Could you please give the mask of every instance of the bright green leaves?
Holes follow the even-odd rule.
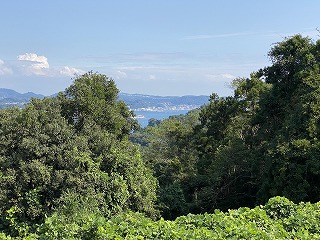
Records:
[[[118,100],[118,95],[119,91],[116,87],[115,82],[110,78],[104,75],[90,72],[74,79],[74,83],[63,93],[61,93],[57,96],[61,103],[63,116],[67,118],[70,123],[75,123],[77,129],[81,130],[85,121],[93,121],[102,128],[114,134],[119,138],[122,138],[128,135],[137,125],[136,121],[133,118],[133,114],[124,103]]]
[[[269,200],[264,207],[264,209],[270,218],[275,219],[280,219],[287,218],[293,215],[295,211],[295,207],[294,203],[287,199],[283,197],[276,197],[269,199]]]
[[[224,212],[217,210],[212,214],[207,213],[196,215],[190,214],[178,218],[173,221],[166,221],[162,219],[154,221],[140,213],[136,213],[129,211],[119,214],[109,219],[97,214],[90,214],[75,208],[68,219],[65,215],[54,214],[50,217],[46,218],[45,222],[38,229],[37,234],[29,235],[24,235],[25,239],[120,239],[206,239],[297,239],[318,239],[320,236],[320,207],[319,203],[312,204],[302,202],[296,205],[284,197],[277,197],[269,200],[265,206],[260,206],[253,208],[241,208]],[[0,235],[4,239],[6,239],[4,234]],[[21,233],[24,229],[20,228]]]
[[[0,228],[17,235],[15,230],[10,227],[10,219],[14,218],[16,223],[30,226],[41,222],[55,211],[59,211],[63,214],[75,210],[90,214],[99,214],[108,217],[128,209],[144,212],[150,216],[156,216],[158,212],[154,209],[156,182],[150,171],[144,164],[141,159],[137,148],[127,141],[128,134],[132,129],[134,122],[132,114],[124,103],[117,101],[118,90],[112,80],[103,75],[89,73],[77,78],[74,83],[66,91],[53,98],[34,99],[22,109],[13,108],[5,109],[0,111],[0,200]],[[17,209],[9,220],[9,209]]]

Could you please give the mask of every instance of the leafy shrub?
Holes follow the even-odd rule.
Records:
[[[296,210],[295,207],[296,207],[294,203],[284,197],[276,196],[278,197],[271,198],[267,203],[264,208],[269,217],[275,219],[280,219],[287,218],[294,214]]]

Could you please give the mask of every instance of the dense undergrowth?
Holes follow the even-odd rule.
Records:
[[[320,202],[312,204],[303,202],[296,204],[283,197],[274,197],[269,200],[266,205],[253,208],[241,208],[224,212],[217,210],[212,214],[203,214],[182,216],[172,221],[162,219],[155,221],[137,212],[128,212],[122,213],[110,219],[109,220],[97,214],[87,214],[85,211],[76,213],[72,216],[63,216],[55,214],[47,218],[44,223],[38,226],[35,233],[29,234],[27,229],[19,228],[20,236],[13,238],[0,232],[0,239],[48,239],[46,240],[55,239],[320,239]]]

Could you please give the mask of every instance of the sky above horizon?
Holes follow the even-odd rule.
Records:
[[[27,0],[2,1],[0,11],[1,32],[0,43],[0,88],[9,88],[22,93],[31,91],[39,94],[49,95],[62,91],[71,84],[74,76],[90,71],[101,73],[113,78],[121,92],[157,95],[209,95],[214,92],[224,97],[233,93],[229,85],[233,79],[239,77],[249,77],[250,73],[269,65],[268,52],[274,44],[296,34],[301,34],[315,40],[319,39],[320,17],[319,13],[320,1],[312,0],[305,1],[291,0],[271,0],[267,1],[247,0],[242,1],[234,0],[217,1],[211,0],[174,0],[170,1],[150,0],[119,0],[115,1],[99,0],[86,1],[82,0],[54,1]]]

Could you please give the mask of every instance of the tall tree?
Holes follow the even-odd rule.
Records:
[[[68,97],[65,93],[60,93],[57,98],[34,99],[22,109],[14,108],[0,110],[0,229],[17,229],[18,224],[29,224],[41,222],[46,215],[50,215],[54,210],[67,207],[64,211],[70,211],[74,207],[69,203],[79,204],[98,211],[108,217],[127,209],[143,212],[153,217],[158,213],[153,206],[156,199],[156,180],[152,175],[151,170],[146,167],[140,156],[139,149],[127,140],[129,130],[134,122],[130,117],[131,113],[125,104],[117,101],[117,90],[112,82],[107,86],[103,75],[89,73],[79,77],[73,86],[67,92],[79,83],[81,87],[75,87],[74,95]],[[101,109],[93,108],[98,102],[100,105]],[[84,95],[90,93],[87,97]]]
[[[58,97],[61,101],[63,115],[68,119],[69,123],[76,123],[77,129],[81,130],[82,126],[86,120],[92,120],[98,124],[103,129],[105,129],[114,134],[120,139],[127,136],[134,128],[138,126],[137,121],[133,119],[134,115],[129,109],[124,102],[118,100],[118,95],[119,91],[116,86],[114,81],[110,78],[104,75],[91,72],[89,72],[81,76],[75,78],[73,84],[64,91],[59,94]]]
[[[257,130],[251,126],[251,121],[256,112],[259,108],[259,98],[271,87],[260,79],[257,73],[253,73],[250,78],[245,79],[243,78],[236,79],[231,83],[235,89],[233,97],[221,98],[214,94],[211,96],[210,103],[201,110],[200,117],[200,124],[195,128],[198,144],[199,159],[198,166],[198,185],[196,188],[199,211],[211,211],[215,208],[225,209],[234,208],[241,206],[254,206],[256,189],[257,188],[255,178],[253,172],[252,140]]]
[[[319,64],[320,51],[319,53],[320,42],[314,43],[309,38],[305,38],[300,35],[296,35],[275,45],[271,50],[269,55],[273,64],[261,71],[267,83],[273,84],[268,94],[261,100],[261,108],[256,115],[254,123],[259,129],[256,141],[256,148],[260,155],[257,161],[260,165],[261,187],[259,192],[260,200],[265,202],[270,196],[283,195],[295,201],[315,201],[319,200],[320,194],[320,189],[318,183],[320,179],[319,172],[319,161],[317,156],[319,156],[319,120],[320,98],[319,89],[320,85]]]

